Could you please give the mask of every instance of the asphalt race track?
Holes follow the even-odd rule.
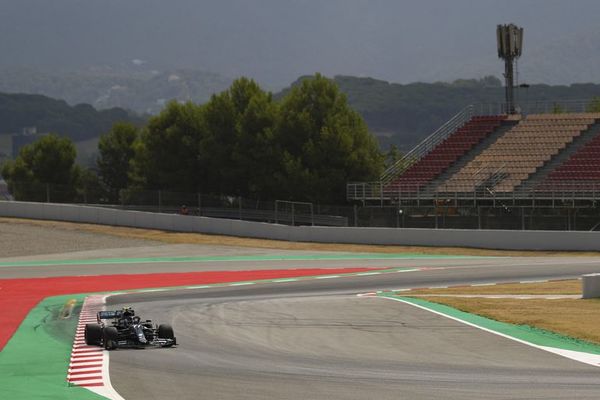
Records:
[[[159,272],[230,271],[300,268],[381,267],[387,268],[414,267],[420,270],[376,275],[302,280],[287,282],[152,292],[110,296],[107,309],[132,305],[142,317],[173,325],[180,346],[170,349],[117,350],[110,353],[110,378],[115,389],[126,399],[519,399],[597,399],[600,392],[600,369],[530,347],[405,304],[375,297],[356,297],[358,293],[405,288],[569,278],[600,271],[600,257],[530,257],[434,258],[360,259],[298,260],[294,256],[335,253],[289,251],[212,246],[179,247],[175,246],[155,246],[150,256],[253,256],[276,255],[275,259],[172,262],[123,262],[116,264],[89,264],[84,261],[106,257],[106,251],[69,253],[1,259],[0,270],[3,278],[16,278],[85,275],[142,274]],[[148,257],[148,248],[109,251],[113,257]],[[52,265],[11,265],[11,261],[72,260]]]
[[[600,270],[598,259],[517,259],[469,260],[469,266],[372,276],[266,284],[250,286],[133,294],[108,298],[108,308],[129,305],[135,307],[140,315],[173,325],[180,345],[173,349],[149,349],[141,351],[116,351],[111,353],[110,373],[113,386],[126,399],[350,399],[573,399],[597,399],[600,392],[600,369],[573,361],[520,344],[407,305],[378,298],[356,297],[357,293],[370,290],[466,283],[568,277]],[[419,264],[431,266],[430,259]]]

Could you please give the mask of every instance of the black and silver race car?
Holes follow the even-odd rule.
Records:
[[[98,345],[110,350],[122,347],[130,347],[141,348],[150,346],[163,347],[171,347],[177,344],[172,327],[166,324],[154,325],[151,320],[142,321],[140,317],[135,315],[135,311],[131,307],[126,307],[121,310],[111,311],[101,311],[97,313],[97,319],[98,323],[86,324],[84,332],[86,345]]]

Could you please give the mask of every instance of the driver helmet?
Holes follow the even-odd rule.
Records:
[[[122,315],[125,317],[132,317],[136,314],[135,313],[133,309],[134,308],[128,307],[124,307],[122,310]]]

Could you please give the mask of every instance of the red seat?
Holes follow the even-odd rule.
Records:
[[[401,175],[392,181],[385,189],[388,190],[399,190],[404,188],[408,191],[416,191],[437,177],[455,162],[499,127],[506,116],[476,116],[469,121],[440,143],[427,154],[418,161],[412,165]]]

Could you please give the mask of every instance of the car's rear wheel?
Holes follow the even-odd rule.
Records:
[[[102,326],[99,324],[86,324],[84,331],[85,343],[88,345],[100,345],[102,340],[103,333],[102,330]]]
[[[117,348],[118,334],[118,330],[114,327],[106,327],[103,331],[104,348],[107,350],[112,350]]]
[[[158,338],[161,339],[170,339],[174,342],[170,345],[172,345],[176,344],[176,338],[175,338],[173,329],[171,325],[165,324],[160,324],[158,327]]]

